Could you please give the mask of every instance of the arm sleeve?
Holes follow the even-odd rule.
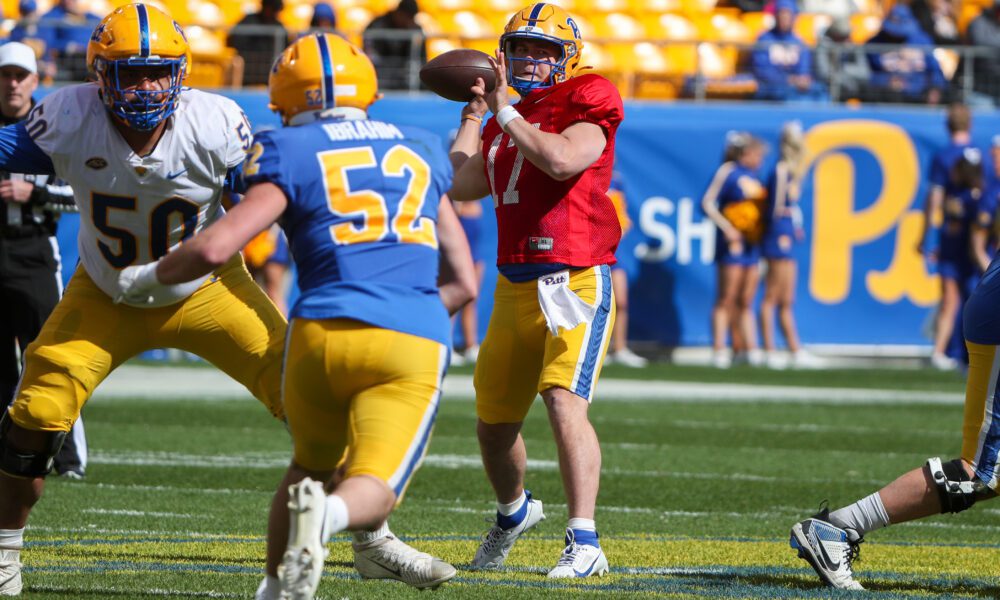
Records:
[[[598,125],[607,132],[614,132],[623,119],[623,103],[619,91],[609,80],[599,76],[594,76],[593,80],[589,83],[576,88],[570,95],[568,109],[580,115],[578,120],[590,122]]]
[[[0,129],[0,169],[15,173],[38,174],[54,174],[54,168],[51,158],[39,147],[28,133],[24,122],[20,122]]]

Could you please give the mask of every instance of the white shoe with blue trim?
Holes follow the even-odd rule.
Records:
[[[21,563],[19,559],[20,551],[13,549],[0,549],[0,596],[15,596],[20,595],[23,586],[21,572]]]
[[[609,563],[602,549],[598,546],[576,543],[575,535],[572,529],[566,529],[566,541],[567,545],[554,568],[548,572],[547,578],[576,578],[605,575],[609,569]]]
[[[863,586],[853,579],[852,562],[859,557],[859,546],[863,539],[857,532],[836,527],[822,518],[813,517],[796,524],[791,529],[790,546],[798,551],[798,556],[808,562],[823,581],[830,587],[852,590],[864,590]],[[829,512],[825,510],[821,515],[825,516]]]
[[[526,492],[526,511],[523,520],[515,526],[505,529],[496,524],[485,534],[471,564],[474,569],[497,569],[502,566],[514,544],[521,535],[545,519],[542,502],[532,498],[530,492]]]

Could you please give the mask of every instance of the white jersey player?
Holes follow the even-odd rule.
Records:
[[[227,181],[238,181],[238,166],[251,141],[249,124],[233,102],[215,95],[181,88],[190,64],[190,51],[181,27],[163,12],[143,4],[129,4],[116,9],[97,26],[88,46],[88,64],[98,82],[64,88],[44,99],[24,122],[0,130],[0,170],[55,174],[72,184],[81,211],[80,252],[83,264],[74,274],[61,300],[25,354],[25,366],[12,406],[0,419],[0,597],[21,592],[20,552],[29,512],[41,495],[53,458],[92,392],[115,367],[150,348],[173,347],[198,354],[243,384],[278,418],[283,418],[280,381],[286,321],[248,274],[238,253],[232,256],[206,280],[173,287],[130,305],[116,303],[119,273],[127,267],[149,263],[220,215],[220,199]]]

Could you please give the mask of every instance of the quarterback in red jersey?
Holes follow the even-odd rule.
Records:
[[[565,549],[548,576],[558,578],[604,575],[609,564],[599,544],[594,519],[602,452],[587,414],[615,318],[610,269],[622,233],[615,210],[607,194],[612,174],[615,134],[624,114],[619,92],[609,81],[595,74],[578,74],[583,43],[576,23],[564,10],[550,3],[534,3],[515,14],[506,26],[493,64],[498,85],[488,94],[481,78],[471,90],[477,95],[462,111],[462,122],[450,154],[456,171],[450,197],[459,201],[473,201],[489,193],[494,199],[498,225],[498,278],[493,311],[476,367],[477,429],[485,470],[497,496],[497,518],[472,561],[477,568],[500,568],[520,535],[544,519],[542,504],[523,488],[527,454],[519,430],[537,394],[543,397],[555,438],[569,512]],[[508,85],[522,97],[517,106],[509,105]],[[492,114],[480,136],[480,124],[488,109]]]

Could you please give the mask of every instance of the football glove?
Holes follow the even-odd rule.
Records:
[[[143,305],[152,304],[154,300],[153,291],[162,285],[156,278],[156,271],[158,260],[144,265],[127,267],[120,272],[118,279],[118,292],[113,300],[115,304],[122,303],[133,305]]]

